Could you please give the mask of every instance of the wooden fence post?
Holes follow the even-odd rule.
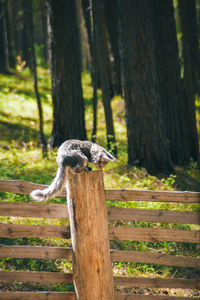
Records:
[[[109,249],[108,228],[106,205],[105,201],[104,192],[103,171],[98,171],[86,172],[75,174],[73,174],[68,170],[68,179],[66,187],[68,208],[69,212],[72,245],[73,269],[73,278],[77,300],[114,300],[114,290],[112,269]]]

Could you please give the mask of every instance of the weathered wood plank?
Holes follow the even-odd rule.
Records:
[[[70,230],[68,226],[53,226],[47,225],[49,226],[35,225],[27,225],[7,224],[1,224],[0,227],[0,237],[11,238],[33,237],[43,238],[46,237],[50,237],[67,239],[70,238]]]
[[[67,200],[69,212],[72,248],[73,278],[75,288],[77,295],[77,299],[82,300],[92,300],[96,299],[109,300],[114,300],[114,291],[112,265],[111,264],[109,246],[107,216],[106,205],[104,195],[104,190],[103,173],[100,169],[99,171],[88,172],[84,172],[76,174],[68,172],[68,178],[66,187],[67,193]]]
[[[72,283],[73,279],[71,273],[48,272],[35,272],[29,271],[31,272],[19,271],[10,271],[12,272],[4,271],[0,271],[0,281],[12,281],[29,282],[48,283],[54,283],[52,282],[59,283]]]
[[[200,287],[200,279],[187,279],[171,278],[167,279],[159,278],[153,278],[123,277],[122,276],[118,277],[114,276],[114,284],[120,286],[127,286],[151,288],[172,288],[193,289],[199,289]]]
[[[34,299],[41,300],[75,300],[75,293],[65,292],[0,292],[0,299],[3,300],[36,300]],[[138,294],[133,295],[117,293],[115,293],[115,300],[189,300],[192,298],[190,297],[184,297],[164,296],[160,295],[156,296],[152,295],[136,295]]]
[[[162,209],[139,209],[131,208],[111,207],[107,207],[108,217],[109,220],[128,220],[141,221],[162,223],[166,222],[184,224],[200,224],[200,212],[190,212],[174,211],[170,211]],[[0,202],[0,216],[16,216],[21,217],[44,218],[68,218],[68,212],[67,205],[52,204],[40,203],[42,204],[30,203],[18,203]]]
[[[121,294],[115,293],[115,300],[191,300],[191,297],[181,297],[173,296],[153,295],[147,295],[133,294],[135,295],[127,294]]]
[[[72,257],[72,252],[71,248],[52,247],[42,246],[26,246],[6,245],[0,245],[0,258],[8,258],[6,257],[15,258],[31,258],[48,260],[51,259],[71,259]]]
[[[125,277],[119,276],[121,277],[114,276],[114,285],[121,286],[145,287],[154,288],[171,288],[200,289],[200,279],[183,279],[171,278],[167,279],[157,278],[151,278]],[[59,283],[63,282],[64,283],[72,283],[73,279],[72,274],[65,273],[49,272],[34,272],[14,271],[10,272],[4,271],[0,271],[0,281],[12,281],[29,282],[50,283],[54,282]]]
[[[3,192],[8,192],[21,194],[25,194],[29,195],[34,189],[43,189],[47,187],[49,185],[38,184],[21,180],[0,180],[0,191]]]
[[[187,267],[191,267],[195,268],[200,269],[200,258],[193,257],[179,256],[174,256],[166,254],[161,253],[157,253],[134,251],[127,251],[111,250],[111,259],[114,263],[114,261],[123,261],[134,262],[149,263],[167,265]],[[62,248],[42,246],[26,246],[4,245],[0,245],[0,258],[5,258],[9,257],[14,258],[31,258],[48,260],[49,259],[72,259],[72,252],[71,248]]]
[[[109,227],[109,240],[133,240],[154,242],[165,241],[187,242],[192,243],[200,243],[200,231],[195,230],[191,231],[179,230],[166,229],[150,228],[135,228],[113,227]],[[7,238],[33,237],[41,237],[70,238],[70,231],[68,226],[57,226],[27,225],[5,224],[1,224],[0,229],[0,236]]]
[[[109,207],[107,208],[108,214],[108,219],[111,220],[123,220],[144,221],[149,222],[164,223],[168,223],[189,224],[200,224],[200,212],[190,212],[174,211],[170,211],[163,209],[143,209],[129,208],[113,207]]]
[[[65,292],[0,292],[0,299],[3,300],[45,300],[75,300],[75,293]]]
[[[157,191],[135,190],[113,189],[105,189],[105,199],[111,201],[138,201],[159,202],[163,202],[186,203],[200,203],[200,192],[196,192],[166,191]],[[0,192],[10,192],[22,194],[29,194],[35,189],[43,189],[47,187],[47,185],[38,184],[25,181],[21,180],[0,180]],[[66,194],[64,189],[57,197],[65,197]]]
[[[136,228],[110,227],[109,230],[109,239],[112,240],[129,240],[146,241],[156,243],[160,241],[170,241],[181,242],[196,243],[200,243],[200,231],[195,230],[191,231],[179,230],[168,229],[148,228]]]
[[[113,262],[116,261],[138,262],[143,263],[147,263],[158,264],[175,266],[190,267],[200,269],[200,258],[193,257],[179,256],[174,256],[166,254],[160,253],[143,252],[137,251],[127,251],[111,250],[111,259]]]
[[[165,202],[184,203],[200,203],[200,192],[195,192],[167,191],[157,191],[135,190],[113,189],[106,189],[105,192],[105,196],[106,200],[113,201],[138,201],[159,202]]]
[[[17,202],[19,203],[13,202],[15,203],[5,202],[0,202],[0,215],[3,216],[14,216],[21,217],[42,218],[50,218],[48,219],[57,218],[68,218],[68,211],[67,206],[68,205],[39,203],[40,204],[34,203],[25,203]]]
[[[186,212],[162,210],[142,209],[129,208],[111,207],[107,207],[108,215],[109,220],[132,220],[136,221],[159,222],[165,222],[187,224],[200,224],[200,212]],[[43,204],[27,203],[18,203],[0,202],[0,216],[16,216],[21,217],[44,218],[68,218],[68,214],[67,205],[52,204],[48,204],[42,203]]]

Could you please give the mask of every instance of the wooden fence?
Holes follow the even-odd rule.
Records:
[[[193,243],[200,243],[200,230],[186,230],[155,228],[121,227],[108,226],[109,240],[124,241],[124,240],[145,241],[155,243],[162,241]],[[194,224],[200,225],[200,213],[193,211],[171,211],[163,209],[148,209],[122,208],[121,207],[107,207],[107,215],[109,221],[119,220],[132,221],[140,221],[161,223]],[[144,191],[104,189],[105,199],[111,201],[139,201],[156,202],[183,203],[187,204],[196,203],[200,203],[200,193],[190,192]],[[119,261],[148,263],[172,266],[190,267],[200,269],[200,257],[176,256],[167,254],[148,252],[111,250],[111,261],[115,262]],[[0,216],[5,216],[35,218],[46,218],[50,219],[59,218],[68,218],[68,212],[67,205],[39,203],[14,203],[1,201],[0,204]],[[49,259],[72,259],[72,249],[68,248],[41,246],[32,246],[0,245],[0,258],[32,258],[48,260]],[[70,238],[70,228],[65,226],[57,226],[2,224],[0,226],[0,237],[5,238],[21,238],[25,237],[56,238]],[[168,278],[151,278],[119,276],[114,276],[114,285],[118,286],[152,288],[163,288],[200,289],[200,279]],[[0,281],[10,281],[49,283],[73,283],[73,274],[53,272],[44,272],[0,271]],[[75,299],[75,293],[65,292],[0,292],[0,299],[4,300],[15,299],[62,300]],[[0,180],[0,192],[9,192],[29,195],[32,190],[37,189],[42,189],[46,186],[23,181],[5,180]],[[185,300],[190,298],[186,297],[131,295],[127,295],[115,293],[115,300],[164,300]],[[66,197],[65,190],[58,197]]]

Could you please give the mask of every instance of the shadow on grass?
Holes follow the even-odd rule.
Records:
[[[184,190],[191,191],[200,192],[200,180],[197,179],[192,176],[193,175],[188,174],[183,170],[180,169],[182,168],[176,168],[176,172],[175,173],[177,177],[176,180],[176,185],[178,189],[184,191]]]
[[[0,140],[9,143],[13,140],[18,141],[22,141],[26,142],[33,141],[38,141],[39,133],[37,130],[21,124],[19,123],[13,124],[8,122],[0,121],[0,126],[1,136]]]
[[[34,99],[35,99],[35,95],[34,91],[33,91],[29,89],[20,89],[16,91],[16,94],[23,97],[24,96]],[[41,98],[45,103],[49,103],[49,100],[46,94],[46,92],[44,92],[40,90],[39,89],[39,94]]]
[[[24,121],[33,122],[37,122],[36,118],[32,117],[34,118],[26,117],[24,117],[20,115],[21,116],[18,116],[19,119]],[[8,121],[11,117],[12,119],[12,115],[4,112],[0,112],[0,116],[2,116],[8,119]],[[5,123],[4,122],[4,121],[0,121],[1,122]]]

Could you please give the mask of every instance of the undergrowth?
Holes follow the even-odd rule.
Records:
[[[0,179],[18,179],[38,183],[49,184],[56,173],[56,149],[48,148],[48,158],[43,159],[41,150],[39,146],[39,127],[37,106],[34,94],[32,78],[28,70],[21,72],[13,71],[13,75],[0,75],[0,128],[1,132],[0,141]],[[127,137],[124,113],[124,101],[119,95],[112,99],[113,116],[118,150],[118,161],[109,163],[104,170],[105,188],[113,188],[155,190],[183,190],[200,191],[200,172],[196,163],[191,161],[189,165],[183,167],[177,166],[174,173],[167,176],[163,174],[154,177],[144,169],[127,165]],[[132,276],[160,277],[165,278],[171,277],[196,278],[200,275],[197,269],[141,263],[113,262],[114,274]],[[166,253],[172,255],[186,255],[200,257],[200,249],[198,245],[190,244],[166,242],[155,243],[126,241],[121,242],[111,241],[111,248],[120,250],[139,251],[152,251],[156,253]],[[32,259],[15,259],[7,258],[0,261],[0,270],[19,270],[65,272],[70,272],[72,268],[71,260],[64,260],[48,261]],[[51,136],[52,126],[52,105],[49,70],[39,68],[39,90],[43,106],[44,116],[44,131],[48,140]],[[107,202],[107,206],[111,205],[137,208],[160,209],[191,211],[200,211],[199,204],[177,204],[137,202]],[[90,74],[83,74],[82,80],[83,86],[83,94],[85,102],[85,119],[88,139],[91,140],[92,128],[92,90]],[[31,245],[44,245],[66,247],[70,246],[70,240],[29,238],[21,239],[0,239],[0,243],[6,244]],[[24,218],[0,217],[0,223],[40,225],[69,225],[67,220],[53,220]],[[97,131],[96,142],[106,148],[106,132],[103,106],[100,91],[98,91],[98,100]],[[143,222],[119,222],[117,226],[147,227],[154,226],[165,228],[176,228],[188,230],[195,230],[200,229],[191,225],[158,224]],[[21,202],[30,202],[30,196],[10,193],[0,193],[0,201]],[[45,287],[49,290],[65,291],[74,289],[71,285],[53,284]],[[24,290],[42,290],[46,288],[38,284],[23,284]],[[14,282],[8,286],[4,285],[0,287],[5,290],[21,290],[22,285]],[[200,118],[200,99],[196,98],[198,125]],[[65,198],[48,200],[53,203],[65,203]],[[168,295],[174,295],[174,292],[164,288]],[[162,288],[154,293],[163,294]],[[177,296],[184,292],[176,291]],[[137,292],[137,289],[132,289],[131,292]]]

